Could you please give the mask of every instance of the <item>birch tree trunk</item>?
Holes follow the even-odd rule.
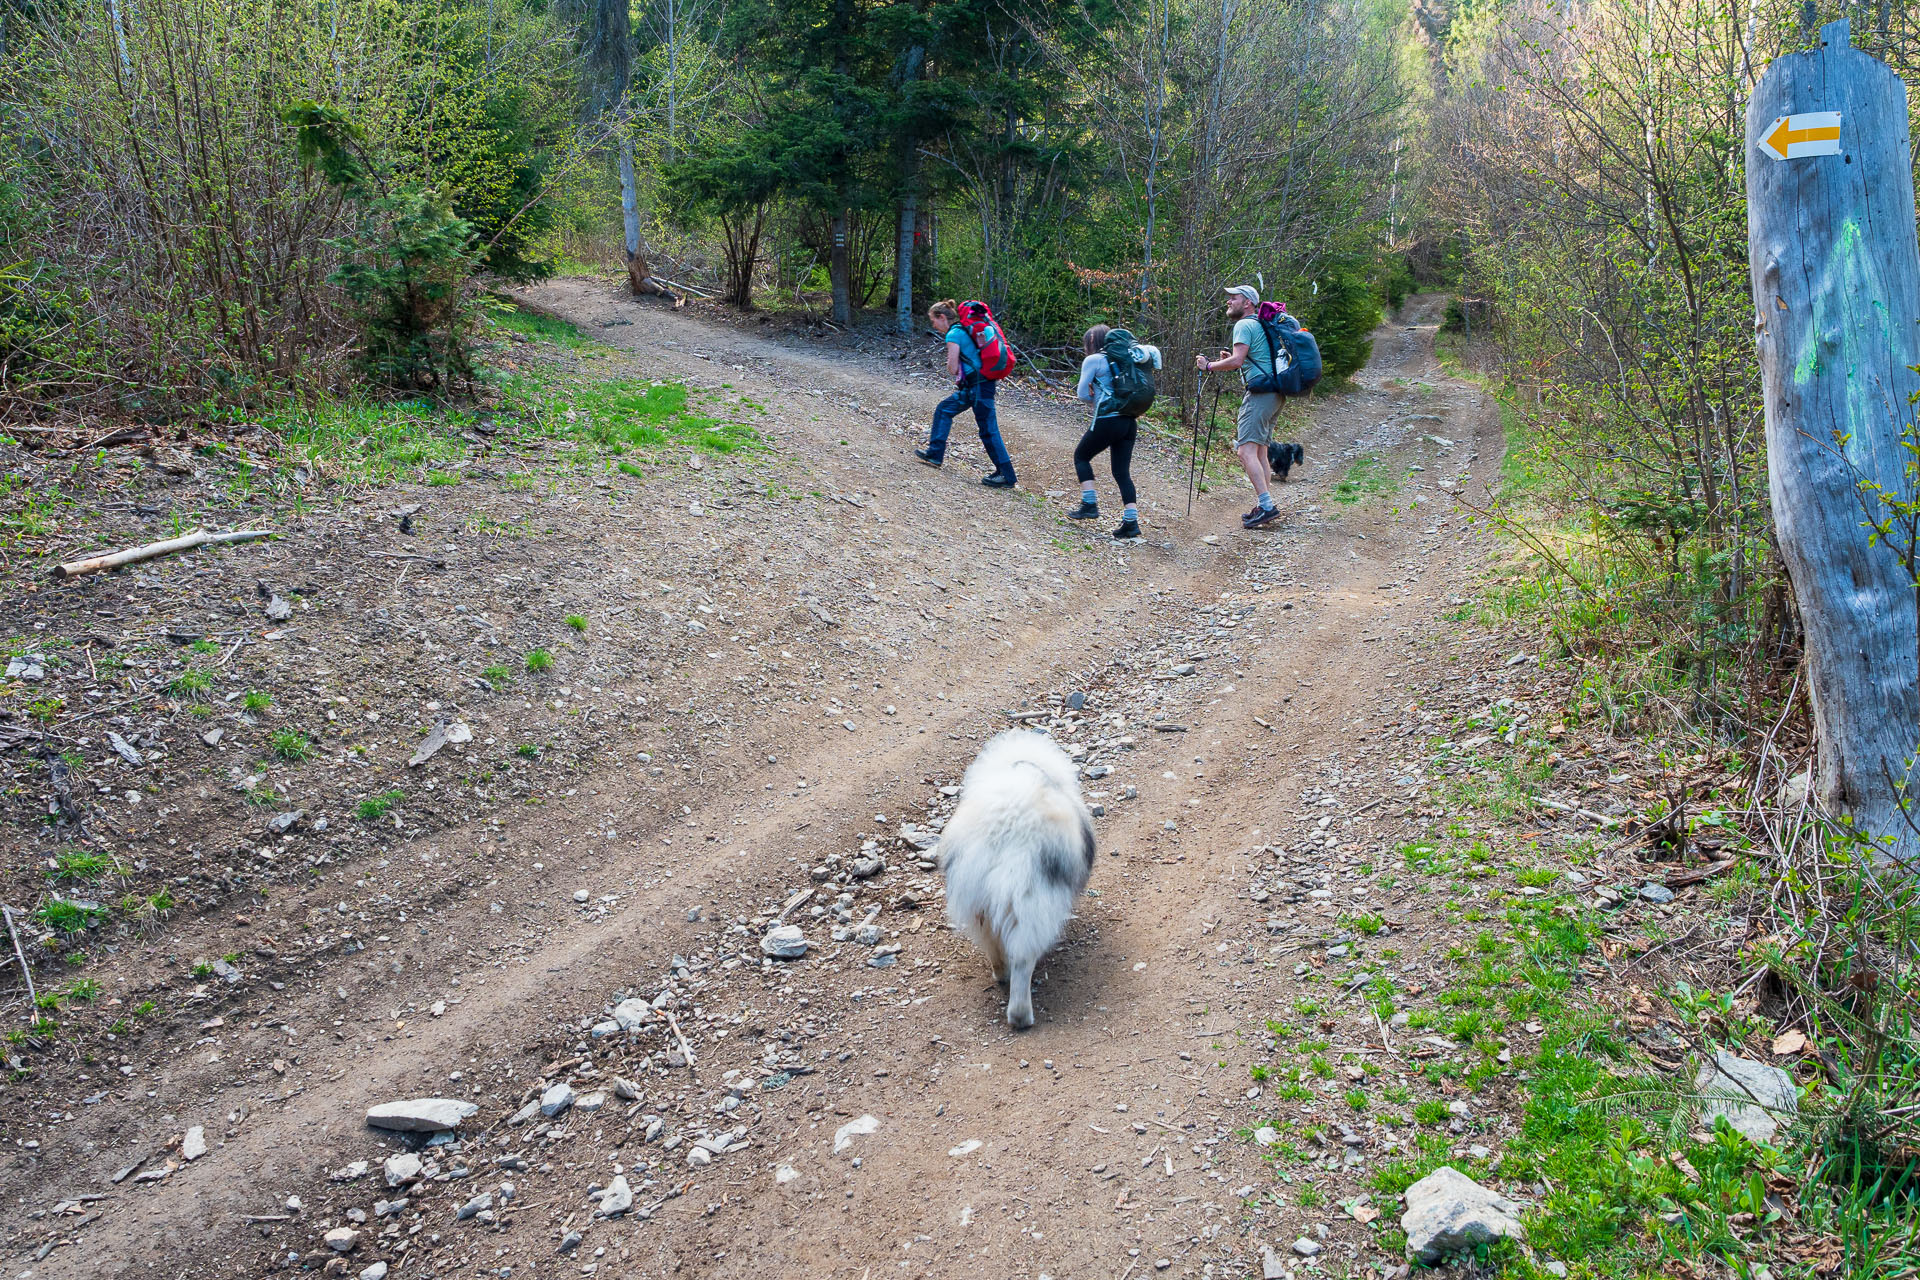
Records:
[[[901,176],[901,192],[896,247],[896,326],[901,333],[911,333],[915,326],[913,299],[913,276],[915,233],[918,219],[918,143],[914,137],[909,136],[902,139]],[[908,85],[920,79],[923,72],[925,56],[924,46],[914,45],[907,53],[902,78]]]
[[[917,195],[909,186],[900,201],[896,254],[896,326],[901,333],[912,333],[915,327],[912,284],[915,235],[918,211]],[[905,180],[910,184],[913,176],[910,171]]]

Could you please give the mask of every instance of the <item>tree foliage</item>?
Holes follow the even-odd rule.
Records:
[[[39,7],[10,23],[0,70],[0,105],[21,144],[4,154],[24,233],[18,248],[37,299],[55,285],[77,314],[67,335],[84,334],[85,376],[26,384],[10,379],[4,390],[46,402],[88,402],[140,413],[174,411],[208,401],[246,404],[326,386],[357,353],[360,306],[336,277],[342,238],[361,235],[364,211],[322,172],[303,163],[282,113],[296,101],[323,105],[355,123],[367,152],[397,182],[432,191],[478,234],[478,264],[514,278],[536,275],[552,260],[553,212],[540,198],[562,159],[576,150],[564,106],[573,91],[566,45],[552,16],[519,0],[338,1],[321,7],[270,0],[168,0],[137,6],[106,0],[98,5]]]
[[[97,6],[40,8],[11,26],[0,59],[0,105],[16,128],[4,161],[6,239],[16,256],[0,291],[7,327],[6,390],[48,404],[78,398],[143,413],[322,392],[355,367],[385,386],[445,385],[460,378],[460,301],[480,280],[529,281],[607,238],[746,308],[778,296],[825,308],[842,328],[867,307],[932,291],[987,298],[1027,349],[1064,348],[1092,320],[1124,321],[1180,351],[1219,341],[1218,289],[1246,278],[1318,317],[1332,370],[1364,360],[1366,297],[1377,295],[1392,144],[1404,127],[1392,21],[1341,0],[1151,0],[1142,9],[1101,0],[634,0],[338,0],[323,6],[276,0],[104,0]],[[284,116],[297,103],[308,142],[305,154]]]

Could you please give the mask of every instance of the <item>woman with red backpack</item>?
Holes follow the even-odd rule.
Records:
[[[995,402],[998,383],[1013,368],[1014,356],[984,303],[972,302],[957,304],[950,300],[933,304],[928,313],[934,332],[944,335],[948,374],[957,389],[935,408],[928,447],[914,451],[923,464],[942,467],[953,419],[963,410],[972,409],[983,445],[996,470],[981,481],[990,488],[1013,488],[1016,483],[1015,469],[998,429]]]

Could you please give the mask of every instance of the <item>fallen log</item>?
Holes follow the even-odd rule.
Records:
[[[205,530],[197,530],[180,537],[148,544],[82,560],[55,565],[50,571],[50,576],[57,580],[66,580],[209,545],[225,545],[254,541],[274,536],[275,530],[247,530],[224,533],[210,533]]]

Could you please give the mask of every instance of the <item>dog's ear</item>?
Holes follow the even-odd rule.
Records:
[[[1094,868],[1097,858],[1097,843],[1095,833],[1090,821],[1082,818],[1081,831],[1083,850],[1083,855],[1089,875]]]

